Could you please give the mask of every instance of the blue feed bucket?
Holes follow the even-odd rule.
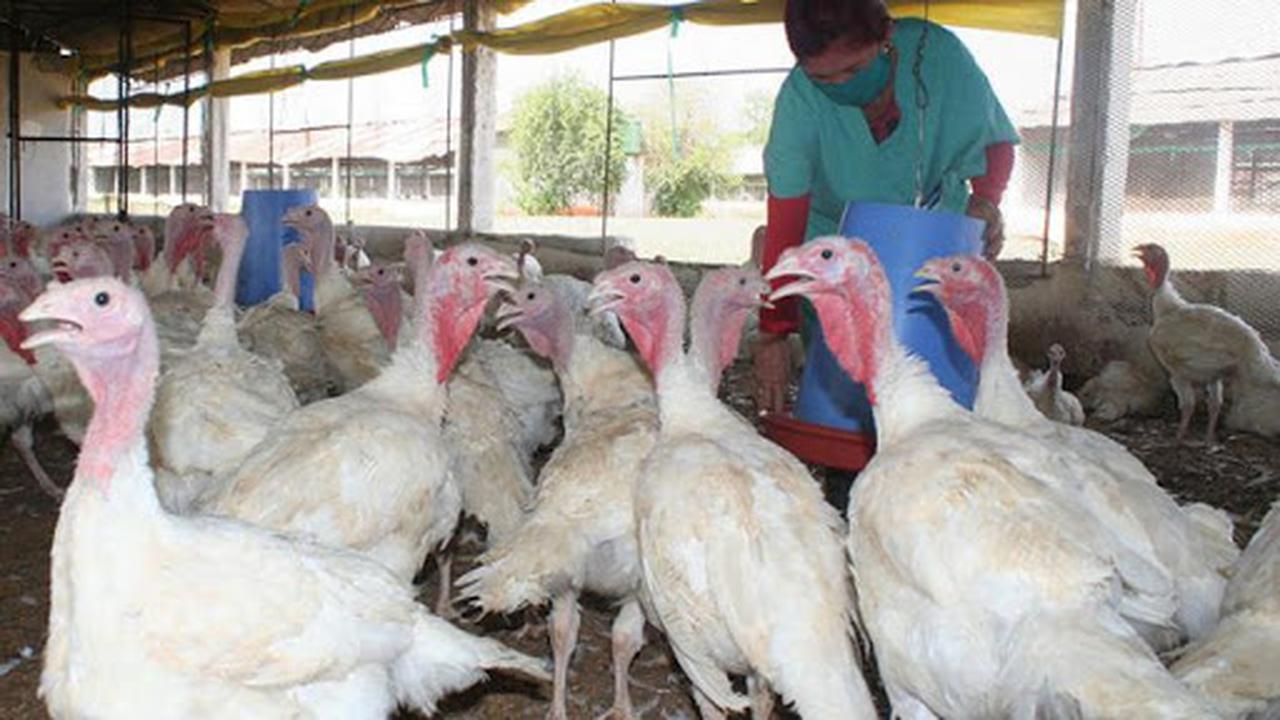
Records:
[[[913,275],[926,260],[936,257],[963,254],[977,256],[982,250],[983,221],[950,212],[928,211],[906,206],[854,202],[847,205],[839,234],[864,240],[876,253],[887,274],[892,291],[894,328],[898,338],[910,351],[924,359],[941,384],[964,406],[972,409],[979,376],[976,368],[952,336],[945,312],[932,296],[912,295],[917,280]],[[805,365],[793,414],[796,418],[810,423],[852,431],[873,431],[872,412],[863,386],[849,379],[828,348],[817,320],[807,323],[808,338]]]
[[[242,215],[249,229],[249,235],[238,276],[236,302],[244,307],[264,302],[280,290],[281,250],[284,246],[301,241],[295,230],[282,225],[282,217],[289,208],[317,203],[317,195],[313,189],[293,189],[289,190],[246,190],[242,197]],[[303,271],[300,286],[301,293],[300,308],[309,311],[313,309],[312,278]]]

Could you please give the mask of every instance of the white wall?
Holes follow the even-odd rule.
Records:
[[[59,221],[72,212],[71,181],[71,145],[67,143],[40,143],[23,143],[21,150],[22,179],[21,186],[22,201],[21,214],[23,218],[42,226]],[[20,96],[20,134],[32,136],[47,135],[67,136],[70,131],[70,112],[57,109],[56,98],[71,92],[71,79],[66,76],[39,71],[29,54],[21,57]],[[10,156],[9,127],[9,54],[0,54],[0,125],[0,209],[8,213]]]

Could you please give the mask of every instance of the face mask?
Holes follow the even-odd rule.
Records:
[[[885,88],[891,69],[891,62],[887,53],[881,51],[868,66],[855,73],[846,81],[839,83],[830,83],[814,82],[815,86],[836,104],[844,106],[864,106],[873,101]]]

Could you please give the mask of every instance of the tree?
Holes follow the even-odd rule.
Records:
[[[527,92],[516,101],[511,132],[511,143],[515,156],[515,176],[516,202],[523,211],[532,215],[555,214],[564,212],[577,202],[598,202],[605,178],[605,144],[608,97],[605,92],[588,84],[578,75],[570,74],[555,78]],[[615,107],[611,144],[608,192],[616,193],[624,180],[625,164],[619,131],[626,118]]]
[[[746,129],[744,135],[747,142],[757,145],[763,145],[767,142],[769,130],[772,122],[775,94],[767,90],[755,90],[746,95],[743,105],[743,112]]]
[[[712,114],[704,111],[705,95],[687,87],[676,98],[677,107],[676,130],[673,138],[669,101],[652,103],[645,123],[644,149],[645,153],[645,185],[653,197],[654,211],[662,217],[692,217],[697,215],[704,201],[713,195],[733,189],[741,179],[730,174],[732,151],[739,141],[731,135],[721,132],[710,118]]]

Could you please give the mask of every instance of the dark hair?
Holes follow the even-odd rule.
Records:
[[[843,41],[854,47],[883,42],[888,36],[891,22],[884,0],[786,0],[785,15],[785,26],[788,42],[795,56],[801,60],[821,54],[834,42]]]

